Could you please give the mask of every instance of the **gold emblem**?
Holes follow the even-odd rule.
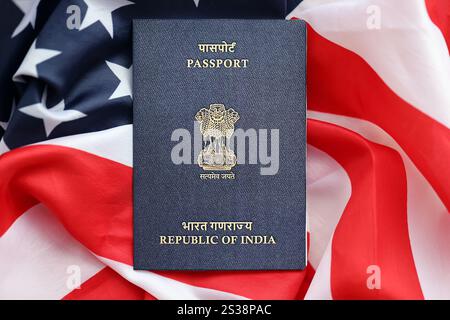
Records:
[[[206,170],[231,170],[236,164],[236,156],[232,150],[228,147],[231,136],[233,135],[235,123],[240,119],[239,114],[232,108],[226,109],[223,104],[212,104],[207,108],[203,108],[196,113],[195,118],[200,124],[200,128],[203,138],[203,147],[197,159],[199,166]]]

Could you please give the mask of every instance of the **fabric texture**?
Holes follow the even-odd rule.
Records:
[[[450,90],[449,27],[450,5],[447,0],[303,0],[301,4],[283,1],[237,1],[199,0],[159,1],[95,0],[6,0],[2,2],[0,40],[2,47],[0,68],[0,297],[6,299],[283,299],[450,299],[450,166]],[[132,267],[132,97],[131,22],[133,18],[170,17],[231,17],[253,17],[304,19],[308,25],[307,80],[307,157],[308,268],[303,271],[239,272],[162,272],[134,271]]]

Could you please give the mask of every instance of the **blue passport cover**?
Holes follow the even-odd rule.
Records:
[[[134,96],[134,268],[148,270],[284,270],[303,269],[306,264],[305,166],[306,142],[306,30],[304,21],[268,20],[206,20],[135,20],[133,24]]]

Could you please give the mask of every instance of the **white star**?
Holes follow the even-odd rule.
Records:
[[[198,7],[199,5],[200,0],[194,0],[195,6]]]
[[[16,72],[13,77],[13,81],[20,82],[25,82],[23,76],[30,76],[35,78],[39,78],[38,77],[37,65],[58,55],[62,53],[60,51],[45,49],[36,48],[36,39],[32,45],[19,68]]]
[[[37,12],[37,8],[41,0],[12,0],[15,5],[24,13],[24,15],[18,26],[17,26],[12,35],[11,38],[13,38],[19,34],[30,24],[34,29],[35,25]]]
[[[47,109],[46,103],[47,97],[47,88],[45,88],[42,97],[41,102],[35,104],[20,108],[19,111],[35,118],[42,119],[45,127],[46,134],[47,138],[51,133],[58,125],[62,123],[71,121],[86,117],[86,114],[76,110],[65,110],[65,104],[63,99],[58,104],[51,108]]]
[[[105,62],[111,70],[120,81],[119,85],[117,87],[113,93],[109,98],[109,100],[127,96],[133,97],[132,94],[132,65],[128,68],[122,66],[108,61]]]
[[[113,39],[114,32],[113,27],[112,12],[124,6],[134,4],[133,2],[126,0],[84,0],[88,7],[87,11],[80,27],[79,30],[83,30],[98,21],[100,21],[108,32]]]

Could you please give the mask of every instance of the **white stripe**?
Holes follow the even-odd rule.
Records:
[[[307,292],[305,296],[305,300],[332,300],[331,285],[331,240],[328,245],[312,280]]]
[[[33,145],[53,145],[69,147],[84,151],[131,167],[132,165],[132,136],[133,128],[131,124],[111,128],[106,130],[81,134],[66,136],[48,140],[32,144]],[[2,139],[0,142],[0,155],[10,150]]]
[[[314,269],[317,269],[326,249],[332,238],[332,235],[349,200],[351,195],[351,182],[345,170],[330,156],[324,152],[312,146],[308,145],[307,158],[307,201],[308,225],[311,241],[308,259]]]
[[[39,145],[54,145],[70,147],[91,153],[104,158],[121,163],[127,166],[132,166],[132,124],[128,125],[125,125],[101,131],[82,134],[74,135],[48,140],[41,142],[35,144]]]
[[[305,20],[312,26],[314,30],[327,39],[361,56],[376,72],[395,93],[415,107],[439,122],[450,128],[450,91],[448,87],[450,80],[450,61],[445,40],[442,34],[429,17],[423,0],[304,0],[287,18],[294,16]],[[371,15],[373,8],[380,8],[380,29],[368,29],[367,22]]]
[[[387,134],[384,130],[372,123],[364,120],[348,117],[318,112],[308,112],[308,117],[342,126],[360,134],[368,140],[387,146],[399,152],[404,162],[407,178],[407,209],[409,234],[413,256],[423,294],[426,299],[450,299],[450,217],[444,205],[431,186],[406,154],[391,136]]]
[[[0,255],[1,259],[0,268],[0,299],[60,299],[72,291],[70,278],[73,273],[68,267],[73,266],[79,267],[81,279],[82,284],[106,266],[109,266],[130,282],[140,287],[159,299],[247,299],[240,296],[216,290],[198,287],[190,285],[146,271],[135,271],[131,266],[95,255],[72,238],[55,217],[42,205],[37,205],[20,216],[0,239]]]
[[[307,203],[308,219],[311,243],[308,259],[312,266],[316,271],[305,298],[314,300],[319,299],[332,300],[331,287],[331,242],[334,231],[351,196],[351,182],[346,172],[339,163],[330,156],[324,152],[312,146],[308,145],[307,180]]]
[[[146,291],[159,300],[241,300],[247,298],[229,293],[211,289],[194,286],[187,284],[147,271],[140,271],[134,270],[131,266],[99,256],[98,257],[102,262],[110,267],[127,280]]]
[[[76,266],[80,268],[81,283],[85,281],[105,267],[88,250],[71,237],[58,221],[43,205],[37,205],[21,215],[0,239],[0,299],[60,299],[72,291],[70,277],[74,272],[67,267]]]

